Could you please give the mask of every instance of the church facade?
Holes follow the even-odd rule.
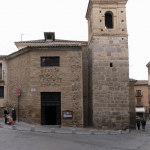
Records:
[[[15,43],[19,51],[4,57],[4,60],[7,61],[7,100],[6,104],[8,108],[15,107],[18,113],[18,100],[19,102],[19,116],[20,120],[30,123],[36,123],[44,125],[51,125],[74,126],[80,127],[91,126],[102,129],[124,129],[129,128],[130,121],[129,108],[129,71],[128,48],[128,37],[126,25],[126,17],[125,6],[128,0],[90,0],[87,11],[86,18],[88,22],[89,41],[72,41],[55,39],[55,32],[45,32],[43,40],[26,41],[16,42]],[[16,88],[20,90],[20,95],[16,97]]]

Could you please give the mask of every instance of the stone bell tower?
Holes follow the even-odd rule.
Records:
[[[89,74],[88,72],[89,80],[89,85],[88,89],[89,97],[88,101],[89,105],[88,109],[89,111],[89,124],[99,128],[106,129],[125,129],[129,127],[129,70],[128,47],[128,38],[126,22],[126,11],[125,6],[128,0],[90,0],[87,11],[86,18],[88,20],[89,44],[89,49],[88,47],[89,54],[88,61]]]

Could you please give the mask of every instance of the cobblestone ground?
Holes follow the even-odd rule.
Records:
[[[136,130],[132,130],[131,133],[121,134],[122,135],[116,134],[107,135],[105,134],[94,135],[86,134],[88,135],[82,134],[76,134],[54,133],[44,132],[46,133],[38,132],[33,132],[26,130],[27,131],[16,130],[12,130],[9,128],[0,128],[0,150],[150,150],[150,121],[147,121],[146,129],[145,131],[141,130],[140,131]]]

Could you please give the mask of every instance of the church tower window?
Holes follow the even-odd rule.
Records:
[[[105,28],[107,29],[111,28],[109,29],[113,28],[113,16],[111,12],[106,12],[105,15]]]

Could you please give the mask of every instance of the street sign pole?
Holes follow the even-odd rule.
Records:
[[[16,88],[16,95],[18,98],[18,123],[19,121],[19,102],[20,90],[19,88]]]
[[[18,97],[18,124],[19,122],[19,95]]]

